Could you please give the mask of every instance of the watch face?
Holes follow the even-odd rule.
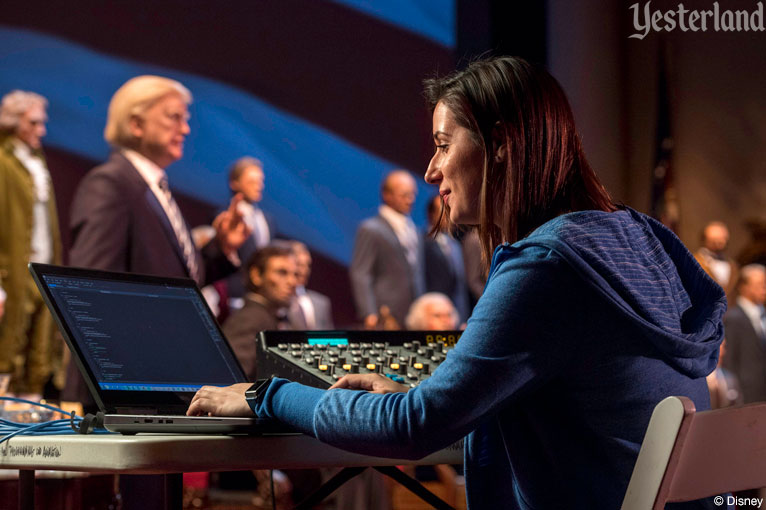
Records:
[[[272,378],[266,379],[261,379],[257,381],[245,392],[245,396],[247,400],[256,400],[257,402],[259,396],[263,395],[271,382]]]

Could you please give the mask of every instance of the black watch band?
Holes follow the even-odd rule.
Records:
[[[248,388],[245,392],[245,397],[248,404],[251,409],[254,413],[257,405],[261,403],[266,392],[270,384],[274,378],[273,376],[266,379],[259,379]]]

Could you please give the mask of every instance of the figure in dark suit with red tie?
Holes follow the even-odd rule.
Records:
[[[127,81],[114,95],[109,106],[105,137],[114,150],[108,161],[90,171],[80,184],[73,200],[70,226],[72,242],[69,261],[73,266],[176,277],[192,277],[201,287],[235,271],[238,261],[237,250],[250,233],[236,209],[242,195],[235,196],[229,209],[218,216],[214,222],[218,235],[199,251],[194,246],[189,229],[170,191],[165,168],[182,157],[184,141],[190,130],[188,122],[188,106],[192,99],[190,92],[179,82],[158,76],[140,76]],[[84,385],[72,384],[72,370],[64,396],[76,400],[88,400]]]

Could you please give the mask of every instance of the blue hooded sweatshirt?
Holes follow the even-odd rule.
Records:
[[[589,211],[566,214],[548,222],[519,242],[499,246],[494,253],[487,285],[458,344],[430,377],[410,392],[382,395],[350,390],[318,390],[280,379],[274,381],[255,412],[260,416],[276,418],[337,447],[364,454],[397,458],[419,458],[465,437],[465,467],[467,500],[470,509],[619,509],[653,408],[666,396],[683,395],[692,399],[699,411],[710,407],[705,377],[715,368],[723,334],[722,317],[727,306],[723,291],[703,271],[677,237],[659,223],[629,208],[610,213]],[[694,502],[684,508],[705,508],[707,502]]]

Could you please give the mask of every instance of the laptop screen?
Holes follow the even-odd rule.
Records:
[[[123,405],[140,405],[141,399],[130,398],[126,400],[119,393],[193,394],[203,385],[228,385],[244,381],[242,370],[201,295],[191,280],[162,278],[35,265],[32,270],[46,294],[54,314],[77,351],[75,355],[88,371],[90,389],[101,395],[107,408],[110,400],[124,401]],[[155,401],[150,395],[144,400]]]

